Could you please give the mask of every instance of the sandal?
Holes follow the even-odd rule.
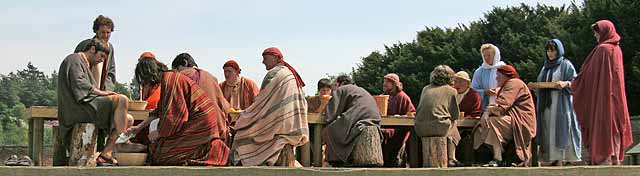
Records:
[[[108,158],[100,154],[96,160],[96,165],[99,166],[111,167],[112,166],[118,166],[118,162],[113,156],[110,158]]]
[[[5,164],[5,166],[17,166],[18,162],[18,159],[16,155],[12,155],[4,162]]]
[[[34,165],[31,163],[33,163],[30,157],[29,157],[25,155],[25,156],[22,157],[18,160],[17,165],[18,166],[30,166]]]

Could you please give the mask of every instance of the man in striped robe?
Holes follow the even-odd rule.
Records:
[[[216,105],[210,99],[207,93],[188,77],[175,71],[168,71],[159,66],[158,61],[152,58],[141,58],[138,63],[136,69],[136,80],[142,85],[159,85],[161,89],[161,95],[157,109],[150,113],[150,117],[139,125],[130,129],[129,133],[137,133],[143,128],[150,125],[150,131],[149,138],[152,142],[149,148],[153,165],[195,165],[222,166],[226,165],[229,151],[228,147],[221,139],[226,129],[217,122],[223,119]],[[150,121],[158,120],[157,126]]]
[[[284,61],[282,53],[276,48],[267,48],[263,53],[263,62],[268,72],[262,82],[261,90],[256,98],[254,103],[241,113],[233,128],[236,132],[234,138],[232,150],[233,164],[247,166],[265,165],[270,166],[276,165],[293,166],[290,164],[295,163],[294,158],[286,158],[284,162],[280,155],[284,156],[293,152],[293,148],[304,145],[308,142],[307,103],[302,88],[305,84],[297,73],[288,63]]]

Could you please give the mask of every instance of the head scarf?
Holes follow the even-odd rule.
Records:
[[[387,79],[393,82],[394,84],[394,86],[396,86],[398,90],[396,91],[401,91],[403,90],[403,86],[401,81],[400,83],[400,79],[398,75],[394,73],[391,73],[386,75],[385,74],[384,79]]]
[[[241,70],[238,64],[235,60],[230,60],[226,62],[223,66],[223,68],[227,67],[231,67],[238,71],[239,74],[241,71]]]
[[[611,21],[607,20],[601,20],[595,23],[598,27],[598,33],[600,37],[599,40],[599,44],[606,43],[615,44],[619,44],[619,42],[621,38],[617,33],[614,25]]]
[[[149,57],[155,59],[156,59],[156,57],[152,52],[146,51],[148,52],[143,52],[139,58],[140,59],[147,57]]]
[[[549,42],[553,42],[555,49],[557,52],[556,59],[550,62],[548,57],[545,52],[544,66],[541,73],[538,77],[538,82],[552,82],[553,77],[553,73],[564,60],[565,58],[563,57],[565,52],[562,42],[558,39],[553,39]],[[541,108],[546,109],[551,106],[551,101],[550,94],[552,90],[548,89],[539,89],[539,96]]]
[[[497,68],[501,66],[506,65],[505,63],[501,61],[500,51],[499,48],[492,44],[488,44],[494,51],[493,65],[489,65],[489,64],[485,62],[484,56],[481,54],[483,58],[483,64],[480,66],[485,69],[490,69]]]
[[[290,64],[285,61],[283,55],[279,49],[275,47],[271,47],[266,49],[265,49],[262,54],[262,56],[268,55],[272,55],[277,57],[279,61],[285,65],[293,74],[296,80],[298,87],[304,87],[305,85],[305,84],[298,73]]]
[[[519,79],[520,77],[516,70],[513,66],[509,65],[506,65],[499,67],[497,70],[499,73],[504,75],[508,77],[510,79],[505,80],[502,85],[503,87],[505,83],[512,79]],[[503,89],[500,89],[499,93],[498,91],[498,96],[499,96]]]

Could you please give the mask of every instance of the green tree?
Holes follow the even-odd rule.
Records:
[[[567,6],[557,7],[542,5],[531,6],[524,4],[512,7],[497,7],[486,13],[482,19],[472,22],[468,25],[460,24],[453,28],[427,27],[423,31],[418,31],[415,41],[397,43],[390,46],[385,46],[384,52],[375,51],[367,56],[363,57],[361,62],[351,71],[355,82],[369,91],[373,94],[381,93],[382,77],[388,73],[397,73],[404,84],[405,91],[412,99],[417,100],[423,87],[429,83],[429,73],[436,65],[445,64],[456,70],[463,70],[473,74],[474,70],[482,63],[479,47],[485,43],[492,43],[501,49],[502,60],[516,67],[525,82],[535,81],[545,58],[545,45],[548,40],[558,38],[563,41],[566,51],[566,56],[578,69],[593,47],[597,44],[590,29],[590,25],[600,19],[608,19],[614,22],[619,33],[622,37],[621,46],[623,50],[624,58],[627,99],[629,103],[629,111],[633,114],[640,114],[640,33],[636,32],[640,29],[640,1],[626,0],[586,0],[582,6],[572,4]]]

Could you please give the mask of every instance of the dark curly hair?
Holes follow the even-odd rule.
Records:
[[[449,85],[452,84],[453,78],[455,73],[454,72],[449,66],[445,65],[439,65],[434,68],[430,75],[430,84],[437,86]]]
[[[113,31],[115,30],[113,21],[109,18],[105,16],[101,15],[100,15],[94,20],[93,25],[93,31],[94,33],[97,32],[101,25],[102,26],[107,26],[111,27],[111,31]]]
[[[108,47],[103,43],[96,39],[91,39],[87,44],[83,50],[83,51],[87,51],[94,47],[96,52],[100,52],[99,51],[109,54],[107,53],[110,53],[110,48]]]
[[[174,60],[173,60],[171,65],[173,69],[175,69],[179,66],[190,67],[196,67],[198,66],[191,55],[187,53],[182,53],[178,55],[177,55]]]
[[[341,85],[345,85],[354,84],[354,83],[350,76],[345,74],[342,74],[338,76],[335,81]]]
[[[164,64],[150,57],[146,57],[139,59],[135,69],[135,81],[141,85],[147,85],[154,86],[159,84],[162,79],[162,73],[168,71],[167,66]]]

